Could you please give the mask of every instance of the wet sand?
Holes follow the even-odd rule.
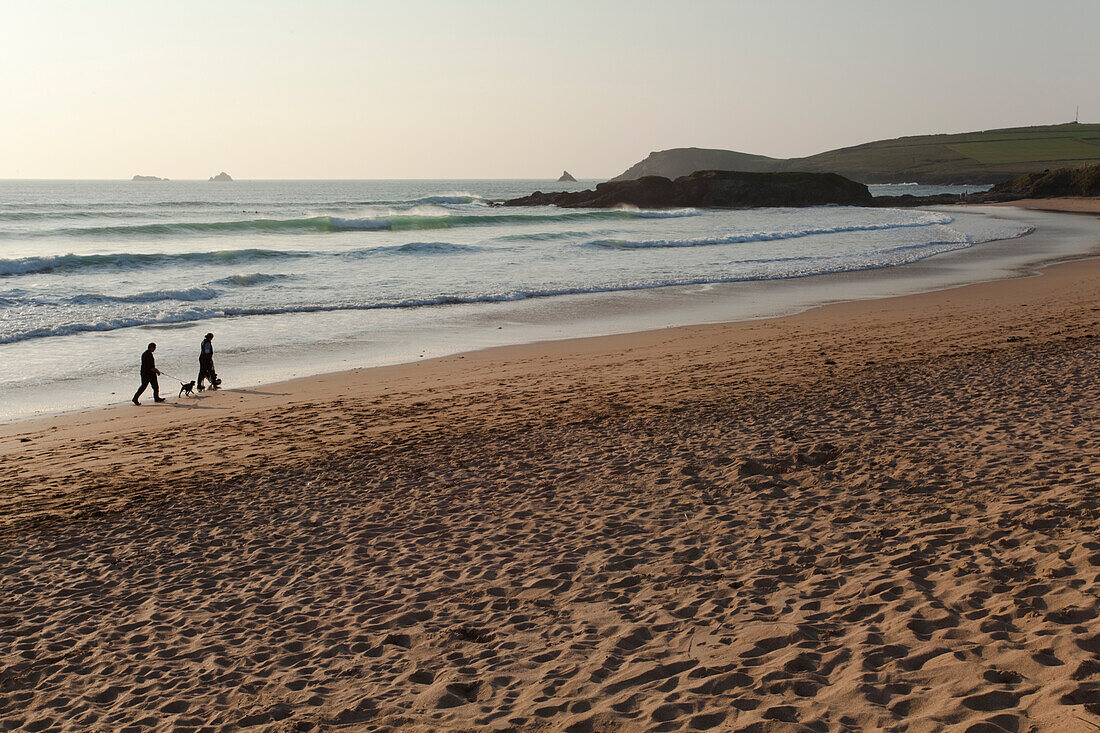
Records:
[[[1020,208],[1024,209],[1055,212],[1072,213],[1100,214],[1100,197],[1056,197],[1041,199],[1024,199],[992,205],[996,206]]]
[[[501,348],[408,365],[340,373],[139,409],[129,405],[0,426],[0,728],[5,729],[326,730],[1091,730],[1100,725],[1100,260],[1048,267],[1042,275],[897,298],[826,306],[785,318]]]

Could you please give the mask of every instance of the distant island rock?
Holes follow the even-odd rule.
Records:
[[[161,178],[156,176],[134,175],[131,180],[134,181],[141,181],[145,182],[154,181],[168,181],[169,179],[165,178]]]
[[[228,174],[223,171],[218,174],[209,178],[209,181],[229,182],[233,181],[232,177]]]
[[[558,182],[575,182],[578,180],[567,171],[563,171],[562,175],[559,177]]]
[[[551,205],[567,208],[608,208],[622,205],[652,208],[693,207],[739,208],[793,206],[812,206],[829,204],[866,205],[873,199],[866,186],[833,173],[763,173],[705,170],[671,180],[660,176],[648,176],[634,180],[610,181],[597,185],[595,189],[578,192],[534,193],[528,196],[505,201],[504,206]]]

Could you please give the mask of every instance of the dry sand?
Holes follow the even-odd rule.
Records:
[[[829,306],[788,318],[498,349],[406,366],[344,373],[137,409],[130,405],[0,427],[0,729],[163,730],[839,730],[1082,731],[1100,728],[1100,511],[1100,261],[1050,267],[1044,275],[903,298]]]

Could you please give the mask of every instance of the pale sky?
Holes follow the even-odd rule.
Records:
[[[603,178],[618,174],[654,150],[685,146],[713,147],[781,157],[801,156],[880,138],[1070,121],[1078,104],[1082,121],[1100,121],[1100,67],[1096,47],[1100,0],[848,1],[747,0],[666,2],[473,0],[428,2],[189,0],[185,2],[2,0],[0,15],[0,178],[128,178],[136,173],[181,179],[205,178],[224,169],[236,178],[548,178],[566,168],[578,177]]]

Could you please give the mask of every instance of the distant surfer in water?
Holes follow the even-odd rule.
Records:
[[[201,392],[204,388],[203,381],[208,378],[211,390],[217,390],[220,385],[220,381],[216,375],[213,362],[213,347],[212,345],[213,333],[207,333],[204,338],[200,346],[199,365],[199,372],[197,380],[197,387]]]
[[[141,378],[141,385],[133,397],[132,402],[136,405],[140,405],[139,398],[148,385],[152,387],[155,402],[160,403],[165,402],[165,398],[160,397],[159,392],[159,385],[157,377],[161,372],[156,368],[153,354],[156,349],[156,343],[149,343],[146,351],[142,353],[141,360],[140,374]]]

